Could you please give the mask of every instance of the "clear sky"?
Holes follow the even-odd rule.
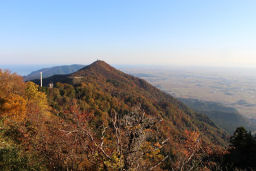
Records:
[[[89,1],[67,0],[1,0],[0,5],[0,60],[2,65],[21,64],[71,64],[76,63],[87,64],[99,58],[111,64],[137,64],[162,65],[229,66],[256,67],[256,1],[252,0],[133,0],[93,0]]]

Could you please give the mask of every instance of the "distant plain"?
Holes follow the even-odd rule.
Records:
[[[142,67],[144,68],[136,67],[122,67],[121,70],[144,79],[160,89],[178,98],[190,98],[221,103],[228,107],[232,107],[238,110],[242,115],[251,119],[256,119],[256,74],[255,76],[256,71],[255,69],[245,68],[208,68],[199,67],[201,68],[191,67],[184,68],[178,67],[164,67],[160,68],[154,67]]]

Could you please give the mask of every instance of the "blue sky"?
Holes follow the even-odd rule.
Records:
[[[256,67],[256,1],[248,0],[147,0],[93,0],[89,1],[65,0],[43,0],[39,1],[17,0],[0,1],[0,57],[2,65],[32,64],[43,65],[73,64],[74,63],[87,64],[99,58],[111,64],[131,64],[195,66],[213,66],[230,67],[234,66],[249,67]]]

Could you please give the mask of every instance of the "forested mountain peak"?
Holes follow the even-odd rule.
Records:
[[[171,123],[176,132],[181,132],[186,129],[197,130],[201,132],[205,135],[208,134],[205,138],[217,144],[224,142],[221,137],[225,137],[225,133],[216,126],[207,116],[196,113],[179,101],[170,95],[163,92],[142,79],[127,74],[116,69],[105,62],[100,60],[98,60],[74,73],[67,75],[59,75],[50,77],[43,80],[44,84],[53,83],[55,84],[59,82],[72,85],[74,88],[86,85],[91,86],[98,90],[104,92],[104,96],[110,96],[111,98],[115,98],[123,104],[123,108],[118,110],[124,110],[124,108],[130,109],[140,104],[142,110],[146,112],[147,114],[161,118]],[[179,117],[174,116],[179,114]],[[38,80],[34,82],[39,83]]]
[[[119,168],[128,169],[133,169],[139,166],[143,170],[151,168],[160,163],[162,168],[171,169],[169,162],[184,160],[171,158],[172,155],[178,157],[183,156],[186,161],[187,168],[190,167],[192,154],[203,149],[209,152],[225,144],[226,133],[215,125],[207,116],[199,114],[193,111],[176,99],[153,86],[144,80],[127,74],[116,69],[103,61],[97,61],[74,73],[67,75],[57,75],[44,79],[42,90],[46,92],[53,113],[61,118],[66,127],[61,129],[66,131],[70,130],[70,127],[78,127],[83,132],[78,132],[87,138],[83,141],[88,143],[96,138],[97,142],[92,148],[95,148],[104,160],[104,162],[110,162],[112,166],[117,164]],[[175,168],[185,167],[182,163],[176,163]],[[48,83],[54,83],[54,88],[47,88]],[[98,141],[104,144],[104,148],[99,149]],[[198,155],[200,161],[203,155]],[[71,133],[76,137],[77,132]],[[39,79],[33,82],[39,83]]]

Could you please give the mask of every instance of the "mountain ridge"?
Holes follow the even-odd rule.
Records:
[[[225,135],[207,116],[195,113],[185,105],[170,95],[164,92],[153,86],[144,80],[127,74],[120,71],[111,66],[105,62],[99,60],[89,65],[82,68],[76,72],[71,74],[65,75],[57,75],[47,78],[43,80],[45,86],[51,83],[55,83],[60,82],[69,84],[74,85],[80,85],[84,83],[91,84],[98,89],[110,94],[112,97],[116,97],[125,103],[131,99],[134,104],[141,103],[143,108],[147,113],[152,114],[157,114],[159,116],[167,118],[174,127],[180,127],[179,124],[183,126],[182,120],[186,120],[188,127],[189,127],[203,131],[202,127],[212,127],[208,130],[214,129],[218,129],[220,134],[223,134],[219,137],[225,137]],[[184,114],[176,121],[171,111],[172,109],[176,113],[180,112]],[[214,135],[213,131],[210,131],[209,136],[214,139],[216,138]],[[224,140],[217,138],[219,142],[224,143]],[[39,80],[34,80],[34,82],[39,83]],[[203,134],[207,135],[207,131]],[[174,115],[180,115],[179,113]],[[208,138],[205,136],[206,140]],[[130,105],[130,101],[128,104]]]
[[[66,65],[56,66],[52,67],[44,68],[34,71],[27,75],[23,77],[25,81],[33,80],[35,79],[39,79],[40,77],[40,72],[43,72],[43,77],[46,78],[55,75],[62,75],[69,74],[75,72],[80,69],[84,67],[86,65],[75,64],[71,64],[73,65]]]

